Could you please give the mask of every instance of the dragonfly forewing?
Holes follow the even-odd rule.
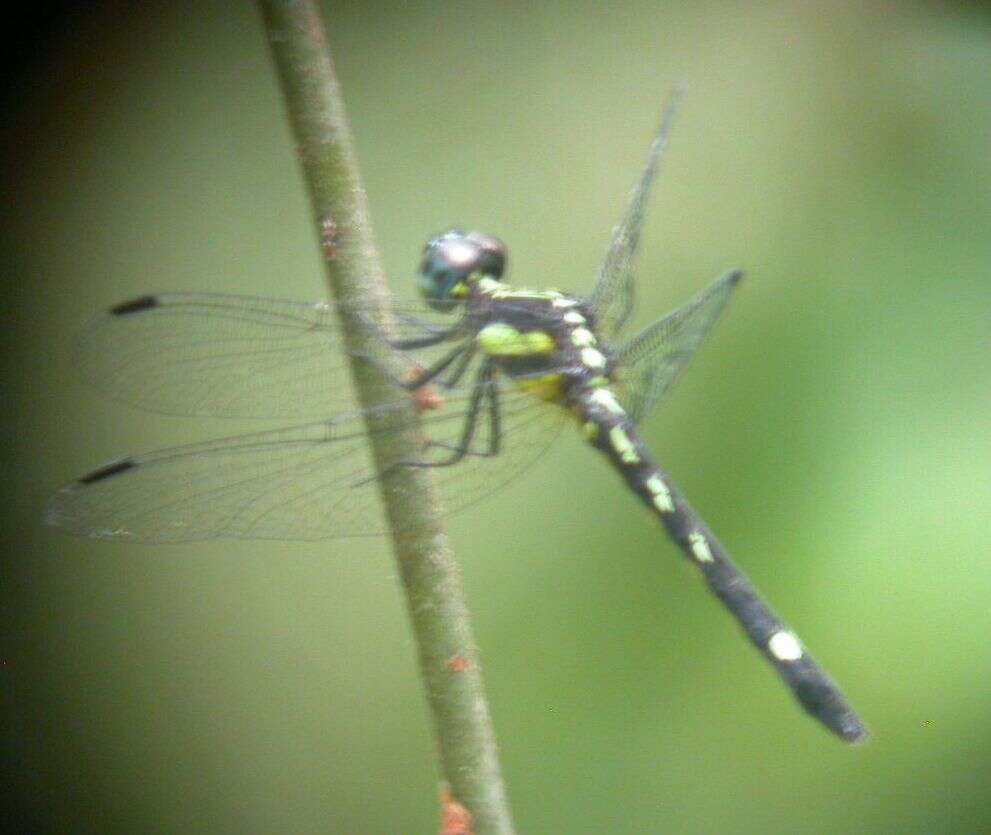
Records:
[[[358,411],[319,422],[194,444],[116,460],[63,487],[50,501],[45,520],[72,533],[99,538],[149,542],[178,542],[218,537],[303,540],[382,534],[385,529],[378,494],[378,473],[369,453],[365,412]],[[479,456],[490,444],[488,423],[483,422],[470,452],[457,467],[438,468],[436,482],[445,507],[455,513],[504,485],[551,443],[564,416],[562,411],[510,389],[501,396],[502,434],[507,439],[504,453],[493,460]],[[388,466],[433,466],[447,458],[461,435],[468,395],[459,392],[439,400],[428,414],[415,415],[408,396],[377,408],[374,432],[402,431],[415,424],[424,430],[424,446],[413,456],[384,463]]]
[[[677,87],[665,104],[658,127],[650,147],[646,164],[630,195],[626,209],[618,225],[614,228],[607,251],[589,298],[590,306],[595,315],[600,331],[604,336],[613,337],[622,329],[634,306],[635,278],[633,262],[639,242],[641,229],[651,188],[683,93],[682,87]]]
[[[175,415],[288,419],[316,419],[357,409],[348,369],[351,358],[344,343],[339,310],[334,304],[217,294],[171,293],[142,297],[117,306],[91,320],[78,340],[77,357],[81,372],[94,387],[107,396],[150,411]],[[418,310],[419,318],[401,313],[389,327],[398,339],[439,324],[427,311]],[[378,339],[379,352],[367,360],[401,369],[403,360]],[[372,312],[348,306],[345,311],[370,327],[378,326]],[[417,361],[429,362],[428,350]]]

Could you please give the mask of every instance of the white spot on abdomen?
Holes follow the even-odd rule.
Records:
[[[688,539],[692,552],[698,561],[707,563],[713,561],[713,557],[708,543],[702,533],[695,531],[689,534]]]
[[[589,395],[589,399],[609,412],[614,415],[620,416],[626,414],[612,392],[607,388],[600,388],[595,390]]]
[[[609,438],[613,449],[619,457],[621,462],[628,465],[634,465],[640,463],[640,457],[633,442],[622,426],[614,426],[609,431]]]
[[[659,475],[653,475],[644,482],[645,487],[652,497],[652,502],[657,509],[663,512],[674,512],[674,507],[673,502],[667,486]]]
[[[768,642],[768,650],[778,661],[792,662],[801,658],[803,654],[803,650],[798,639],[793,633],[786,630],[781,630],[771,636]]]
[[[581,360],[584,365],[591,369],[603,369],[606,365],[606,358],[601,352],[594,348],[588,347],[581,350]]]
[[[574,329],[571,334],[571,341],[574,346],[579,347],[588,347],[596,345],[596,339],[592,332],[586,328],[580,327]]]

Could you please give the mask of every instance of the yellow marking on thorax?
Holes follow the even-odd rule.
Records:
[[[497,280],[487,276],[483,276],[477,279],[477,286],[480,292],[491,295],[508,290],[508,286]]]
[[[514,383],[519,389],[547,402],[560,402],[564,396],[564,392],[561,375],[555,373],[539,377],[515,379]]]
[[[555,301],[562,298],[562,294],[555,290],[531,290],[523,288],[514,288],[487,275],[476,279],[477,286],[480,292],[500,300],[510,299]]]
[[[522,357],[550,353],[555,349],[554,337],[543,331],[530,331],[522,332],[507,323],[495,322],[481,329],[476,336],[476,342],[486,354],[496,357]]]

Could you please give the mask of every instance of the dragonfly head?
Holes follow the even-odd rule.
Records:
[[[507,256],[506,245],[496,237],[485,234],[452,229],[432,239],[426,244],[419,272],[419,286],[426,303],[433,309],[444,311],[452,309],[468,297],[471,285],[483,277],[499,280],[504,270]]]

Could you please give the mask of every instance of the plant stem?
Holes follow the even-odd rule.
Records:
[[[514,832],[496,753],[496,747],[460,575],[442,527],[428,472],[417,468],[399,468],[380,482],[382,499],[393,531],[392,541],[406,597],[435,728],[443,775],[454,798],[472,812],[475,834]],[[359,302],[365,310],[371,303],[387,312],[387,297],[381,264],[371,231],[366,196],[360,182],[345,111],[318,12],[311,1],[260,0],[266,32],[283,91],[323,253],[328,282],[334,297],[344,304]],[[353,362],[352,367],[361,406],[366,409],[395,398],[395,387],[369,363]],[[369,438],[377,465],[397,460],[397,451],[422,449],[422,435],[417,429],[403,432],[369,432]],[[367,353],[370,334],[360,324],[342,316],[348,347],[354,357]],[[370,430],[388,417],[369,417]]]

